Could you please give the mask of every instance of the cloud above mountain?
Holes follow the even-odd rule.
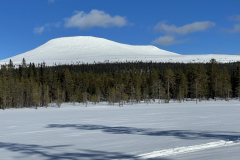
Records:
[[[37,34],[42,34],[43,30],[44,32],[45,27],[43,25],[42,27],[38,27],[34,28],[34,33]]]
[[[210,21],[196,22],[179,27],[177,27],[174,25],[170,25],[166,24],[166,21],[162,21],[164,22],[159,22],[154,28],[155,31],[159,31],[164,33],[183,34],[181,35],[189,34],[194,32],[205,31],[210,28],[214,27],[216,25],[215,23]]]
[[[174,36],[162,36],[158,38],[153,41],[152,44],[156,44],[162,46],[166,46],[174,44],[178,44],[183,43],[187,41],[187,39],[183,40],[176,40]]]
[[[87,29],[95,27],[111,28],[112,27],[122,27],[127,25],[128,23],[125,17],[119,16],[120,15],[112,16],[107,13],[103,11],[97,10],[91,10],[91,12],[90,13],[86,13],[83,11],[76,11],[74,15],[71,17],[63,19],[65,20],[65,27],[68,28],[74,28],[76,27],[80,29],[80,30],[85,29]]]
[[[240,24],[235,24],[232,29],[224,29],[229,33],[240,33]]]
[[[180,27],[178,27],[174,25],[168,25],[166,20],[161,22],[159,22],[153,29],[164,34],[164,36],[161,36],[153,41],[152,40],[152,44],[157,44],[161,46],[166,46],[176,44],[184,43],[188,41],[188,39],[176,40],[177,35],[178,36],[181,36],[189,34],[196,32],[202,32],[207,30],[215,26],[216,25],[214,22],[208,21],[196,22],[184,25]]]
[[[54,3],[55,0],[48,0],[48,3]]]
[[[53,27],[57,28],[61,26],[61,22],[57,22],[55,23],[46,23],[45,25],[34,28],[34,33],[37,34],[42,34],[46,29],[49,30]]]
[[[231,15],[233,16],[229,16],[228,19],[228,20],[233,21],[240,21],[240,15]]]

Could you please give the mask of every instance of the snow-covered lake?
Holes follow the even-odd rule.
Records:
[[[91,105],[85,107],[81,104],[64,104],[60,108],[54,107],[34,109],[10,109],[0,111],[0,159],[3,160],[60,160],[99,160],[122,159],[138,159],[179,160],[205,159],[217,160],[221,159],[232,160],[237,160],[240,156],[240,102],[236,100],[232,100],[231,102],[219,101],[202,102],[197,104],[194,102],[183,102],[185,103],[172,102],[169,104],[148,104],[126,105],[123,107],[113,106],[109,106],[105,104]]]

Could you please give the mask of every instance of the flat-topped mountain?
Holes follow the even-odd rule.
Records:
[[[69,37],[59,38],[51,40],[44,44],[32,50],[7,59],[1,60],[0,64],[8,63],[11,58],[14,64],[20,64],[24,57],[27,63],[34,62],[35,64],[40,63],[44,61],[47,65],[60,64],[68,64],[80,62],[89,63],[109,61],[109,62],[122,61],[137,61],[172,62],[206,62],[213,58],[221,62],[240,61],[240,56],[236,55],[182,55],[160,49],[154,46],[148,45],[147,46],[123,44],[108,40],[103,38],[99,38],[87,36],[80,36],[76,37]]]
[[[25,58],[27,62],[31,62],[38,63],[45,61],[48,65],[52,65],[54,63],[60,63],[62,64],[76,62],[92,63],[93,62],[102,62],[106,60],[113,61],[123,60],[125,61],[138,60],[142,59],[163,56],[174,56],[178,55],[178,54],[162,50],[154,46],[148,45],[150,46],[143,46],[131,45],[123,44],[112,41],[106,39],[86,36],[81,36],[77,37],[71,37],[59,38],[51,40],[44,44],[32,50],[22,54],[0,61],[0,63],[8,63],[10,58],[14,63],[21,63],[22,59]]]

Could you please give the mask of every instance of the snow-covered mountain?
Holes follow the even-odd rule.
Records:
[[[106,39],[86,36],[80,36],[76,37],[71,37],[59,38],[51,40],[35,49],[7,59],[1,60],[0,64],[8,63],[10,59],[16,64],[22,63],[21,62],[24,57],[28,63],[33,62],[36,64],[44,61],[47,65],[60,64],[68,64],[80,62],[88,63],[110,61],[108,62],[121,61],[143,61],[166,62],[204,62],[208,61],[213,58],[221,62],[240,61],[240,56],[236,55],[182,55],[160,49],[154,46],[148,45],[150,46],[131,45],[123,44],[112,41]]]

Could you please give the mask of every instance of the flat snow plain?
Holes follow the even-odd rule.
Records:
[[[221,159],[228,160],[237,160],[240,156],[240,102],[236,100],[227,101],[214,101],[203,102],[196,104],[190,101],[185,103],[172,102],[169,104],[161,104],[153,103],[148,105],[144,103],[133,105],[125,105],[124,107],[112,106],[108,106],[107,104],[89,105],[85,107],[81,104],[63,104],[61,108],[53,107],[34,109],[14,109],[0,110],[0,160],[39,160],[98,160],[123,159],[128,160],[133,159],[137,160],[144,159],[173,160],[190,160],[194,159],[217,160]]]

